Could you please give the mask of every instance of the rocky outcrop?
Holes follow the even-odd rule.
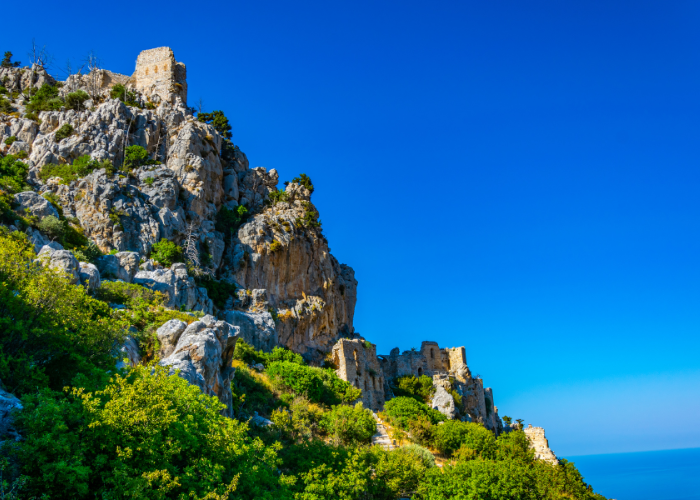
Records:
[[[310,203],[308,191],[302,191],[294,184],[290,184],[286,191],[290,199],[265,209],[240,227],[230,260],[233,264],[232,278],[245,289],[266,289],[269,306],[276,309],[281,320],[277,326],[280,344],[301,353],[311,360],[320,361],[341,336],[348,336],[354,331],[353,322],[357,282],[354,277],[354,271],[348,266],[342,265],[330,254],[327,241],[319,229],[308,221],[318,214]],[[247,189],[241,192],[241,197],[250,196],[256,201],[258,192]],[[248,185],[250,178],[244,177],[243,185]],[[262,175],[257,169],[255,175]]]
[[[51,203],[39,194],[33,191],[19,193],[14,195],[14,200],[17,205],[17,210],[39,218],[40,219],[47,216],[59,217],[58,211],[56,209]]]
[[[71,283],[74,284],[78,283],[80,279],[79,272],[79,264],[73,253],[67,250],[57,250],[50,245],[43,246],[38,255],[39,261],[46,264],[50,268],[63,272],[68,276]]]
[[[113,255],[107,255],[100,257],[97,261],[97,267],[101,276],[106,278],[119,279],[126,282],[131,283],[138,270],[140,259],[140,255],[135,252],[119,252]]]
[[[530,423],[528,427],[523,429],[530,442],[530,447],[534,449],[536,459],[543,460],[551,463],[557,465],[559,462],[555,455],[549,447],[548,441],[545,436],[545,430],[541,427],[533,427]]]
[[[235,328],[238,336],[257,350],[270,351],[279,343],[274,321],[271,314],[267,311],[249,312],[234,310],[229,310],[224,313],[224,319]]]
[[[169,327],[170,334],[168,338],[169,345],[175,344],[173,351],[160,361],[160,365],[170,367],[172,372],[178,371],[178,374],[190,383],[199,387],[204,394],[215,396],[226,406],[225,415],[233,417],[233,404],[230,384],[235,372],[231,364],[237,338],[234,330],[225,321],[218,321],[212,316],[205,316],[200,320],[192,323],[179,333],[182,328]]]
[[[0,80],[5,88],[10,92],[20,92],[35,87],[39,88],[46,83],[51,85],[55,85],[56,81],[42,66],[36,64],[29,67],[16,68],[14,67],[0,67]]]
[[[141,359],[140,349],[139,348],[138,343],[135,338],[128,334],[124,340],[123,344],[118,349],[116,355],[118,359],[116,366],[118,370],[129,366],[134,367],[140,363]]]
[[[194,279],[188,275],[186,265],[181,263],[175,263],[168,269],[159,268],[150,271],[142,270],[137,272],[133,278],[133,282],[159,292],[165,293],[168,297],[167,307],[175,309],[198,310],[210,315],[213,311],[213,303],[208,297],[206,289],[197,286]]]
[[[97,290],[101,284],[101,279],[100,274],[98,268],[94,264],[90,263],[80,262],[79,265],[79,277],[80,281],[88,290],[93,291]]]
[[[457,411],[454,398],[443,385],[437,385],[430,406],[441,413],[446,417],[453,420],[457,415]]]

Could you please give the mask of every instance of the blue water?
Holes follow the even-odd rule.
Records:
[[[617,500],[700,500],[700,448],[629,453],[564,457],[575,463],[585,481],[592,486],[595,492]]]

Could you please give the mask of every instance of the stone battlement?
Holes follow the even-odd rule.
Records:
[[[466,356],[464,347],[442,348],[434,341],[424,341],[421,345],[420,351],[411,350],[400,353],[399,348],[394,348],[389,355],[380,355],[381,364],[385,375],[388,379],[392,379],[403,376],[412,375],[419,377],[423,375],[432,376],[436,374],[449,373],[461,366],[466,366]]]
[[[159,47],[141,52],[137,58],[135,71],[131,77],[131,81],[135,89],[146,95],[156,94],[167,100],[171,94],[178,95],[186,106],[187,98],[186,65],[175,60],[173,51],[168,47]]]

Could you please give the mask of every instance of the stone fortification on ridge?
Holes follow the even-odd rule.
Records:
[[[172,50],[168,46],[141,51],[137,59],[135,71],[131,77],[131,81],[135,89],[146,95],[158,95],[163,99],[167,100],[170,94],[174,94],[180,97],[186,106],[187,100],[186,66],[182,63],[176,61]]]

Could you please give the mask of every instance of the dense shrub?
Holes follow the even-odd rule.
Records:
[[[319,219],[319,213],[313,206],[310,202],[302,201],[302,205],[305,210],[304,215],[299,221],[304,227],[315,228],[319,228],[323,225]]]
[[[234,284],[221,280],[216,280],[207,276],[198,281],[198,285],[206,288],[208,296],[213,302],[216,307],[220,309],[224,309],[229,297],[236,295],[237,288]]]
[[[158,162],[149,158],[148,152],[143,147],[136,145],[132,145],[125,149],[123,166],[121,167],[127,172],[138,168],[145,165],[149,165],[158,164]]]
[[[66,224],[58,218],[52,215],[50,215],[42,218],[39,222],[37,226],[39,230],[46,234],[49,238],[60,242],[63,241],[66,230]]]
[[[108,159],[101,162],[91,159],[90,155],[85,155],[75,159],[72,165],[64,164],[59,165],[53,164],[48,164],[42,167],[38,177],[44,181],[54,177],[58,177],[62,179],[62,183],[68,184],[88,175],[94,171],[103,168],[107,169],[112,166]]]
[[[319,402],[330,405],[353,401],[361,395],[360,391],[338,377],[333,370],[305,366],[289,361],[275,361],[270,363],[267,369],[267,374],[296,395],[302,395],[314,402]]]
[[[67,94],[65,98],[65,104],[68,109],[79,110],[85,110],[83,105],[85,101],[89,100],[90,96],[86,92],[82,90],[76,90],[78,91]]]
[[[10,136],[9,138],[5,139],[4,144],[10,146],[8,145],[12,145],[17,139],[17,137],[15,136]]]
[[[0,234],[0,332],[0,379],[8,390],[21,394],[45,386],[61,389],[69,383],[78,372],[90,373],[94,366],[107,370],[114,365],[113,346],[122,339],[126,324],[113,316],[109,305],[89,297],[82,286],[72,286],[63,274],[32,262],[36,257],[27,239]]]
[[[110,91],[110,97],[113,99],[117,98],[124,103],[129,106],[141,108],[141,104],[137,101],[137,97],[134,92],[129,90],[122,84],[118,84],[120,83],[114,85]]]
[[[385,404],[385,412],[389,417],[392,423],[404,430],[408,430],[409,421],[424,417],[430,420],[433,425],[445,420],[444,415],[411,397],[406,396],[393,398]]]
[[[491,459],[495,457],[496,447],[496,439],[493,433],[479,424],[454,420],[447,420],[442,424],[435,427],[435,447],[443,454],[450,455],[457,450],[463,445],[473,450],[481,457],[487,459]]]
[[[337,405],[324,415],[321,421],[321,426],[328,434],[336,445],[338,444],[349,445],[354,444],[369,443],[376,430],[376,422],[372,414],[371,410],[364,408],[360,401],[354,407],[347,405]]]
[[[206,123],[211,123],[212,125],[219,134],[226,139],[231,139],[232,136],[231,131],[231,127],[228,120],[222,111],[218,110],[211,113],[198,113],[197,115],[198,121]]]
[[[21,65],[20,61],[14,61],[14,62],[11,60],[13,56],[12,52],[8,51],[7,50],[4,54],[2,61],[0,64],[0,67],[7,68],[16,68],[20,66]]]
[[[287,202],[289,199],[289,195],[283,188],[278,190],[274,190],[269,193],[268,194],[269,201],[271,206],[273,206],[281,202]]]
[[[34,91],[26,108],[27,111],[37,113],[41,111],[57,111],[64,105],[64,101],[59,96],[58,88],[46,83],[38,90]]]
[[[293,178],[292,182],[303,186],[312,194],[314,191],[314,187],[309,176],[305,173],[301,173],[298,177]],[[289,182],[286,182],[285,185],[289,184]]]
[[[103,390],[72,389],[63,397],[45,392],[35,393],[23,399],[25,407],[16,422],[25,438],[10,447],[10,454],[22,464],[22,471],[29,479],[23,490],[26,497],[44,495],[53,498],[132,498],[152,499],[202,497],[208,494],[207,498],[264,499],[290,498],[275,472],[277,463],[275,450],[248,436],[246,424],[221,416],[220,411],[225,407],[216,398],[202,394],[199,388],[176,376],[170,376],[167,369],[139,367],[125,377],[117,374]]]
[[[247,218],[249,214],[245,206],[241,205],[234,209],[230,209],[223,205],[217,214],[215,227],[217,231],[223,232],[226,238],[230,237],[235,234],[239,227]]]
[[[285,348],[279,347],[275,347],[270,353],[266,353],[261,350],[257,351],[249,344],[242,339],[238,339],[234,353],[234,358],[249,364],[254,364],[261,363],[265,366],[277,361],[285,361],[300,365],[306,365],[301,355]]]
[[[1,96],[0,97],[0,113],[7,114],[9,114],[15,111],[16,111],[11,102],[7,99]]]
[[[26,179],[29,169],[27,165],[19,160],[16,156],[8,155],[4,157],[0,157],[0,190],[5,190],[12,194],[22,192],[30,189],[30,186],[26,183]]]
[[[434,391],[433,381],[431,377],[424,375],[417,377],[411,375],[399,377],[392,382],[391,387],[395,396],[402,396],[411,397],[421,402],[428,403],[432,398]]]
[[[501,434],[496,441],[496,459],[501,460],[515,460],[531,464],[534,460],[534,450],[529,445],[529,441],[525,433],[521,430],[517,430]]]
[[[160,263],[164,266],[169,267],[174,263],[184,261],[184,254],[182,248],[173,242],[166,239],[163,239],[153,245],[151,251],[150,258]]]
[[[55,136],[55,142],[59,142],[73,134],[74,130],[71,124],[65,124],[56,131]]]

